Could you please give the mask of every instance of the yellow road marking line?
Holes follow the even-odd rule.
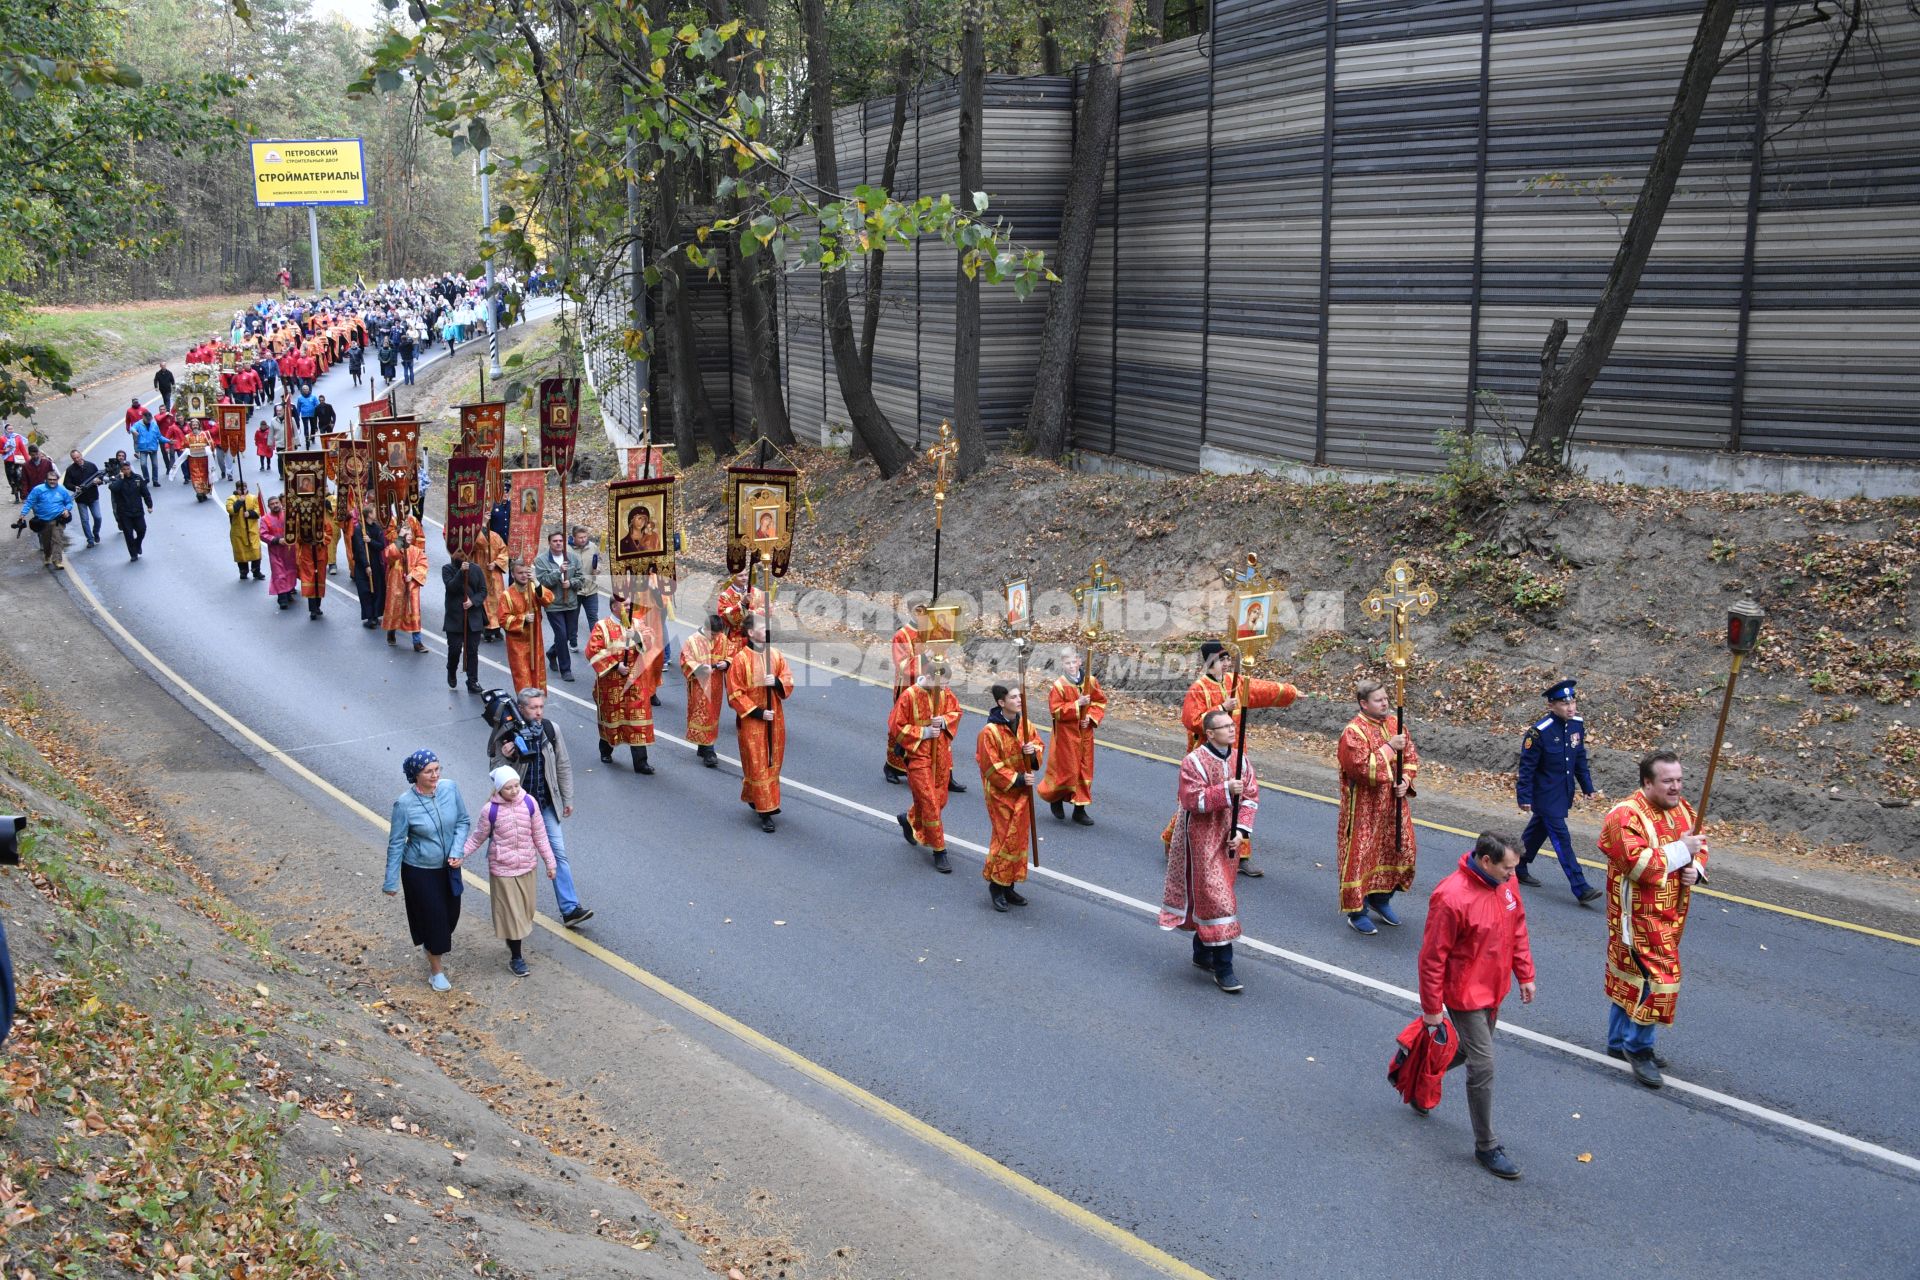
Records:
[[[1021,1195],[1135,1259],[1179,1280],[1212,1280],[1205,1273],[1010,1168],[965,1143],[602,946],[578,934],[543,913],[536,913],[536,922],[562,941],[856,1104],[868,1112]],[[207,696],[158,657],[109,612],[81,578],[69,574],[69,580],[112,631],[170,682],[261,751],[381,831],[389,821],[279,748]],[[489,889],[485,881],[463,869],[463,881],[484,894]]]

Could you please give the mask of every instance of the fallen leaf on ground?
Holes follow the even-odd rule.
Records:
[[[1591,1163],[1593,1159],[1592,1153],[1588,1152],[1579,1154],[1576,1158],[1579,1163]]]
[[[459,1189],[450,1185],[444,1188],[448,1195],[455,1199],[465,1199],[465,1193]]]

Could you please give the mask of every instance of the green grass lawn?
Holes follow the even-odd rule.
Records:
[[[63,352],[74,366],[75,386],[177,354],[187,343],[227,331],[233,313],[256,300],[256,295],[235,295],[80,307],[74,306],[32,308],[18,334],[23,340],[50,342]]]

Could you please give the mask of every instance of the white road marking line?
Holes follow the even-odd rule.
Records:
[[[1666,1087],[1778,1127],[1920,1175],[1920,1159],[1730,1094],[1666,1075]],[[1283,961],[1419,1007],[1417,992],[1246,935],[1237,941],[1252,949]],[[1496,1030],[1590,1064],[1628,1074],[1630,1065],[1580,1045],[1524,1027],[1502,1018]],[[1159,906],[1049,867],[1032,867],[1031,873],[1157,918]],[[781,785],[870,817],[891,830],[897,825],[894,814],[800,781],[782,777]],[[563,690],[549,689],[548,698],[558,697],[595,714],[593,702]],[[986,846],[949,834],[948,850],[958,847],[985,857]],[[694,743],[656,728],[656,737],[690,748]],[[480,661],[505,672],[507,666],[485,655]],[[720,759],[739,767],[740,759],[720,753]],[[428,634],[428,639],[446,647],[437,635]]]

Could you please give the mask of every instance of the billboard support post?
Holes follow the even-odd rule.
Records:
[[[323,292],[319,236],[317,222],[317,212],[315,206],[307,205],[307,217],[309,226],[311,265],[312,271],[313,289],[316,294]]]

